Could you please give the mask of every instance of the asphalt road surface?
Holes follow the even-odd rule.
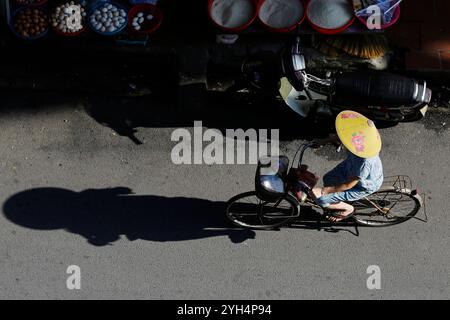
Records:
[[[151,102],[105,98],[78,98],[55,95],[30,96],[22,93],[14,93],[0,97],[0,162],[2,211],[0,217],[0,299],[299,299],[450,299],[449,279],[450,265],[449,252],[450,172],[448,162],[450,155],[450,117],[444,113],[431,113],[421,122],[400,125],[382,130],[383,145],[382,156],[385,175],[407,174],[426,196],[429,222],[425,223],[414,219],[394,227],[378,228],[317,226],[310,228],[283,228],[278,231],[252,231],[235,228],[224,217],[224,202],[236,194],[253,189],[255,165],[173,165],[170,155],[175,144],[170,138],[175,127],[192,127],[191,117],[204,121],[204,125],[214,128],[215,123],[232,129],[246,122],[250,127],[255,123],[264,128],[281,128],[281,135],[289,131],[289,139],[281,142],[281,152],[292,156],[308,130],[292,113],[287,116],[278,109],[275,116],[263,108],[248,113],[233,107],[222,109],[190,110],[166,105],[153,106]],[[339,162],[342,156],[329,147],[308,154],[305,160],[315,172],[322,174]],[[381,273],[381,288],[373,290],[367,288],[368,266],[379,266]],[[69,290],[67,268],[73,264],[80,268],[81,289]],[[316,133],[324,130],[315,126]],[[292,136],[298,129],[299,137]]]

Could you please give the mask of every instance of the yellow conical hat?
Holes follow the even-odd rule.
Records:
[[[342,112],[337,116],[335,124],[337,133],[341,141],[346,148],[355,155],[362,158],[370,158],[379,154],[382,145],[381,138],[377,129],[372,121],[364,116],[356,112],[347,110]]]

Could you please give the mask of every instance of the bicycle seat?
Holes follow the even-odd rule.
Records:
[[[373,72],[360,72],[344,73],[339,75],[335,78],[334,91],[332,102],[337,105],[343,105],[353,107],[373,106],[394,107],[422,102],[430,102],[428,101],[421,101],[426,99],[424,93],[426,86],[420,84],[413,79],[406,77],[389,73],[372,71]]]

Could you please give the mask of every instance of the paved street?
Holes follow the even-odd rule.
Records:
[[[444,113],[433,113],[420,123],[402,124],[381,131],[384,144],[382,153],[385,175],[407,174],[426,196],[429,223],[412,219],[404,224],[386,228],[284,228],[279,231],[251,231],[234,228],[224,217],[224,202],[236,194],[253,189],[255,165],[173,165],[170,156],[174,143],[169,138],[176,127],[192,127],[194,118],[209,127],[235,128],[244,125],[265,128],[281,128],[281,152],[292,156],[308,130],[288,110],[255,106],[249,113],[235,106],[197,110],[184,109],[168,100],[156,103],[144,100],[90,97],[77,98],[53,94],[27,95],[20,93],[0,94],[0,162],[2,211],[0,217],[0,299],[120,299],[423,299],[450,298],[449,218],[450,206],[449,186],[450,116]],[[329,147],[307,154],[306,161],[315,172],[322,174],[339,162],[342,156]],[[74,264],[81,268],[81,290],[67,290],[67,267]],[[366,270],[372,264],[381,268],[381,290],[368,290]]]

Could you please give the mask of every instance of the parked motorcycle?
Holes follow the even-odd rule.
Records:
[[[290,108],[302,117],[310,117],[333,118],[341,111],[346,109],[355,110],[376,121],[396,122],[408,122],[420,120],[425,116],[432,94],[425,81],[420,81],[403,76],[386,72],[374,71],[338,72],[334,74],[328,73],[327,77],[323,78],[307,73],[305,57],[301,54],[300,38],[296,37],[294,42],[290,45],[279,55],[274,56],[260,52],[250,56],[243,62],[242,73],[251,90],[272,94],[276,90]]]

